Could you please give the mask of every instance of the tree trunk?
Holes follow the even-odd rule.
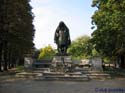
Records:
[[[121,55],[121,68],[125,68],[125,60],[124,55]]]
[[[13,57],[12,58],[11,63],[11,67],[14,68],[14,61],[15,61]]]
[[[11,69],[12,67],[12,62],[11,64],[12,60],[11,62],[12,58],[12,49],[9,45],[8,54],[8,68]]]
[[[1,69],[2,65],[2,41],[0,44],[0,71],[2,71],[2,67]]]
[[[8,66],[7,62],[8,64],[7,60],[8,62],[7,58],[8,54],[7,56],[8,52],[7,41],[5,41],[4,44],[4,70],[7,71],[8,70],[7,66]]]
[[[14,54],[14,50],[11,55],[11,67],[14,68],[15,67],[16,59],[15,55]]]

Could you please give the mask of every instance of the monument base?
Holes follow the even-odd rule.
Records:
[[[65,53],[56,53],[56,56],[71,56],[69,54]]]
[[[58,55],[54,56],[52,62],[51,71],[49,72],[43,72],[43,76],[38,79],[41,80],[55,80],[59,81],[57,80],[61,81],[59,80],[64,81],[88,81],[89,80],[88,76],[84,74],[81,72],[73,72],[71,71],[72,65],[73,64],[71,56],[67,55],[61,56],[63,55],[59,56],[60,55],[56,56]]]
[[[54,57],[53,58],[52,62],[52,66],[51,70],[55,72],[66,72],[70,70],[71,69],[72,61],[71,56],[56,56]]]
[[[82,73],[69,73],[55,72],[48,72],[50,73],[45,72],[44,74],[43,72],[43,77],[39,78],[41,80],[55,80],[59,81],[57,80],[61,81],[59,80],[64,81],[88,81],[89,79],[87,75],[83,75]]]

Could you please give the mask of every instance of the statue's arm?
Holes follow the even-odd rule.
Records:
[[[67,28],[68,40],[70,40],[70,36],[69,29]]]
[[[58,43],[57,42],[59,35],[58,31],[56,29],[54,37],[54,43]]]
[[[68,27],[67,29],[68,39],[68,43],[70,46],[71,42],[70,35]]]

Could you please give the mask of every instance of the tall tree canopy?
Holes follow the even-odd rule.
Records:
[[[92,5],[93,7],[97,7],[97,9],[92,17],[92,21],[93,25],[97,28],[96,29],[92,34],[92,41],[97,51],[103,56],[113,56],[116,50],[120,48],[121,48],[121,45],[122,47],[124,41],[123,34],[125,30],[125,0],[93,0],[93,4]]]
[[[27,54],[31,53],[31,49],[32,51],[34,43],[33,45],[34,30],[35,32],[34,27],[32,23],[33,21],[33,14],[31,10],[32,8],[29,3],[31,1],[29,0],[0,0],[0,71],[1,69],[1,62],[3,62],[4,66],[4,70],[7,70],[8,66],[11,67],[12,67],[15,62],[23,57]]]

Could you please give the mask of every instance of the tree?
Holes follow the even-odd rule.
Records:
[[[78,58],[87,58],[91,56],[92,54],[92,48],[93,48],[91,43],[90,42],[90,37],[86,35],[79,37],[73,41],[72,41],[71,45],[68,50],[68,53],[72,55],[73,57]]]
[[[43,51],[39,49],[35,49],[34,53],[33,58],[37,60],[38,58],[39,60],[40,51]]]
[[[124,30],[125,24],[124,25],[125,19],[125,0],[93,0],[93,4],[92,5],[93,7],[97,7],[97,9],[92,17],[92,21],[94,26],[96,26],[97,29],[92,33],[92,40],[91,40],[94,45],[96,50],[103,56],[107,56],[110,57],[114,55],[115,55],[115,51],[121,47],[124,41],[123,36],[123,34],[122,36]]]
[[[49,45],[45,47],[40,50],[39,59],[39,60],[42,59],[52,59],[55,54],[55,50]]]
[[[29,3],[31,1],[29,0],[12,0],[14,1],[8,0],[1,0],[0,3],[0,70],[1,68],[1,62],[5,63],[4,64],[4,70],[7,70],[8,66],[9,68],[13,67],[16,62],[16,60],[20,60],[21,59],[28,54],[30,54],[32,51],[34,44],[33,45],[34,31],[34,27],[32,23],[33,21],[33,14],[31,10],[32,8]]]

